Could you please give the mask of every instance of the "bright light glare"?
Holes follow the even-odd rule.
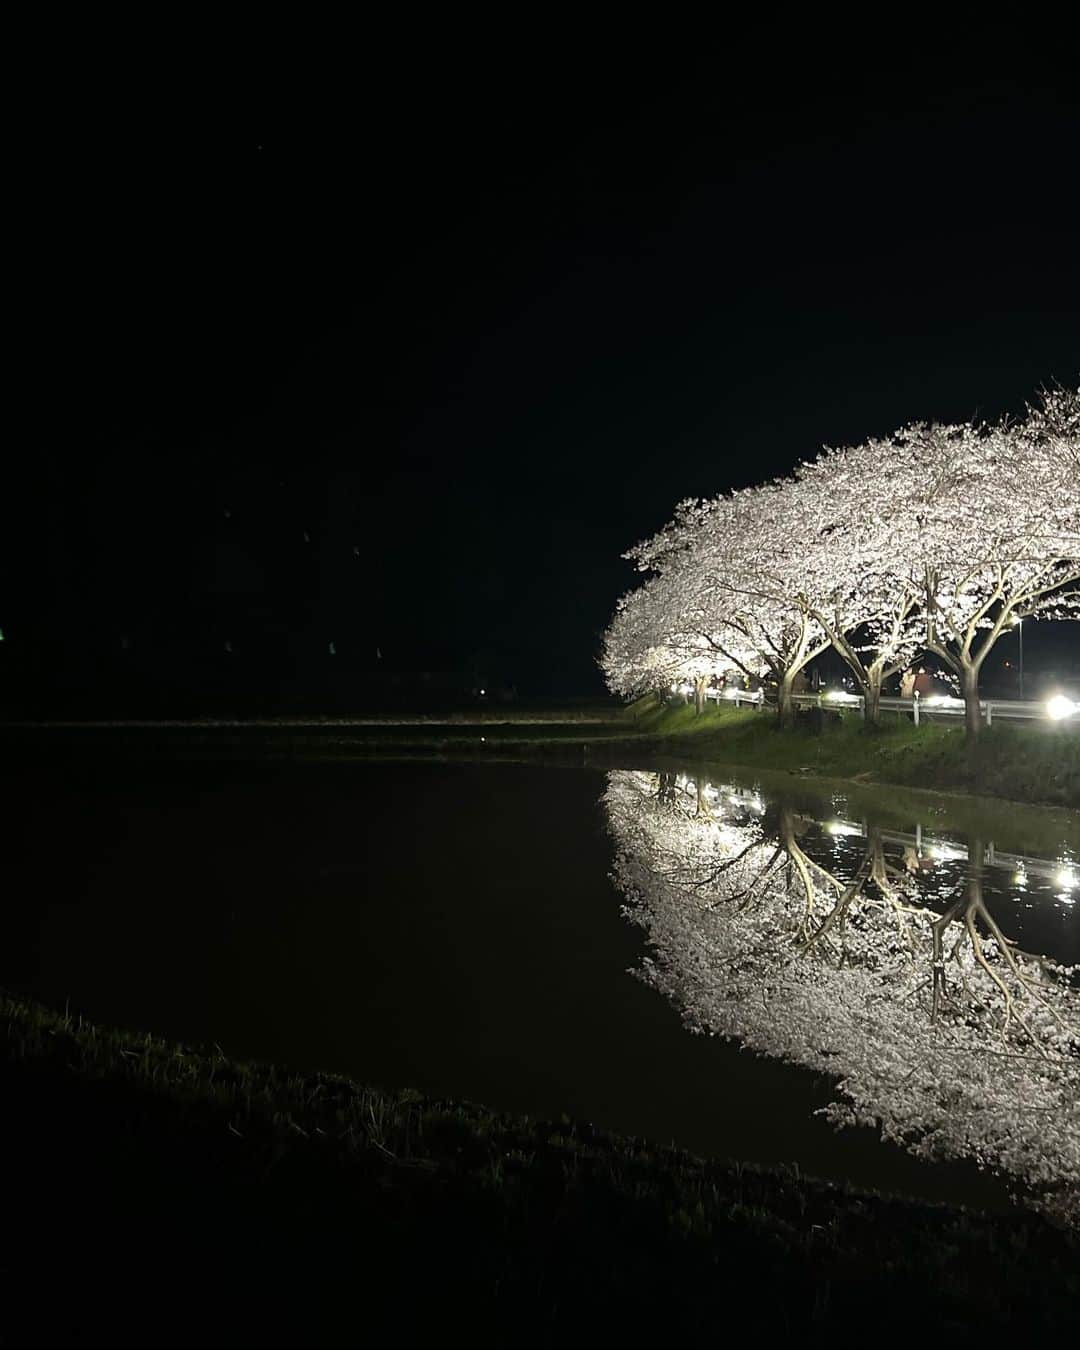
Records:
[[[835,836],[859,836],[862,832],[859,826],[848,822],[836,820],[828,823],[826,827],[828,833]]]
[[[942,844],[933,844],[928,850],[931,856],[940,861],[961,861],[967,859],[968,855],[966,850]]]
[[[1054,720],[1060,720],[1071,716],[1080,710],[1080,705],[1060,694],[1049,699],[1046,705],[1046,710],[1049,717]]]
[[[1056,883],[1066,890],[1074,889],[1079,884],[1076,874],[1067,868],[1063,868],[1057,875],[1056,879]]]

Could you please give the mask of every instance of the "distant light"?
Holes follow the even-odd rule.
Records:
[[[1056,883],[1066,890],[1074,889],[1080,882],[1076,874],[1066,867],[1059,872],[1056,877]]]
[[[482,688],[479,691],[479,695],[483,696],[486,694],[486,690]]]
[[[1027,873],[1021,870],[1015,873],[1013,880],[1015,885],[1020,886],[1025,886],[1027,883]]]
[[[1080,705],[1060,694],[1049,699],[1046,705],[1046,710],[1049,717],[1054,720],[1060,720],[1071,716],[1080,709]]]
[[[849,822],[837,820],[828,823],[826,827],[828,834],[836,836],[859,836],[863,833],[859,826]]]

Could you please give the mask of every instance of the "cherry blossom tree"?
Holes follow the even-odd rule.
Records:
[[[1030,425],[917,427],[910,442],[919,478],[904,508],[914,512],[920,528],[919,551],[925,594],[925,646],[958,675],[965,702],[965,723],[969,740],[977,737],[980,728],[979,675],[997,640],[1020,620],[1032,618],[1080,619],[1080,493],[1076,468],[1080,445],[1074,421],[1070,432],[1067,416],[1068,399],[1044,407]]]
[[[1028,407],[1028,416],[1020,432],[1032,442],[1044,444],[1052,455],[1060,459],[1066,471],[1071,470],[1073,484],[1080,480],[1080,389],[1055,388],[1041,392],[1038,403]]]
[[[779,722],[793,722],[793,684],[807,664],[832,645],[851,669],[863,694],[867,722],[877,723],[883,682],[927,649],[952,671],[964,695],[968,737],[976,738],[980,725],[979,676],[987,657],[1002,634],[1023,618],[1080,618],[1080,390],[1046,392],[1023,424],[990,426],[913,424],[884,439],[829,451],[799,467],[793,478],[679,506],[670,524],[626,554],[648,578],[641,591],[623,599],[606,641],[603,663],[611,688],[624,693],[659,671],[694,681],[700,711],[707,679],[721,661],[755,674],[767,669],[777,684]]]
[[[783,520],[792,537],[804,542],[791,556],[792,590],[850,669],[863,696],[866,723],[877,726],[880,719],[880,700],[884,681],[909,665],[921,648],[923,636],[921,616],[923,590],[917,564],[917,526],[909,513],[898,508],[907,471],[903,435],[870,440],[857,447],[826,450],[817,460],[799,466],[794,481],[785,486]]]
[[[815,618],[791,591],[791,570],[781,561],[792,544],[776,526],[781,494],[779,485],[772,484],[703,502],[689,501],[680,504],[670,525],[626,554],[644,572],[652,572],[666,583],[672,631],[689,628],[695,641],[751,675],[768,669],[778,688],[778,715],[782,726],[793,722],[792,688],[796,676],[830,644]]]
[[[693,682],[700,708],[708,680],[716,668],[719,649],[709,636],[715,628],[680,589],[673,574],[651,578],[646,584],[622,597],[604,637],[600,663],[611,691],[628,698],[666,690],[671,683]]]

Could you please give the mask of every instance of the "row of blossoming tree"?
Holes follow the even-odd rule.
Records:
[[[848,666],[864,699],[866,721],[878,724],[883,682],[928,651],[954,673],[963,696],[968,737],[979,734],[979,672],[1000,636],[1022,619],[1080,619],[1080,389],[1045,392],[1023,422],[951,425],[913,424],[888,437],[825,452],[786,478],[703,501],[685,500],[666,527],[625,554],[647,578],[621,599],[605,636],[601,664],[611,691],[627,698],[668,687],[673,680],[693,683],[700,712],[710,678],[726,667],[776,682],[780,723],[794,721],[793,682],[814,658],[833,647]]]

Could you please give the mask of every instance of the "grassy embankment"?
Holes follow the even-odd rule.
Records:
[[[683,756],[766,769],[800,772],[867,782],[962,791],[1038,803],[1080,808],[1080,728],[1034,723],[985,727],[974,749],[965,746],[963,729],[952,723],[925,721],[917,728],[907,719],[885,713],[880,731],[867,733],[857,715],[826,714],[822,719],[803,714],[796,729],[780,733],[770,712],[711,707],[698,717],[691,706],[664,707],[644,699],[627,711],[637,735]]]
[[[713,1162],[569,1123],[510,1118],[468,1104],[427,1101],[410,1092],[383,1092],[320,1074],[293,1074],[104,1030],[0,994],[4,1214],[0,1229],[3,1331],[30,1326],[37,1344],[59,1344],[80,1328],[108,1329],[110,1344],[161,1343],[192,1334],[213,1345],[230,1335],[301,1334],[305,1344],[346,1343],[389,1328],[406,1337],[420,1323],[468,1330],[471,1343],[524,1343],[594,1326],[606,1331],[707,1331],[751,1325],[765,1335],[817,1332],[841,1343],[881,1329],[946,1332],[955,1342],[1011,1322],[1029,1336],[1074,1326],[1080,1294],[1078,1241],[1033,1218],[992,1217],[850,1191],[801,1178]]]

